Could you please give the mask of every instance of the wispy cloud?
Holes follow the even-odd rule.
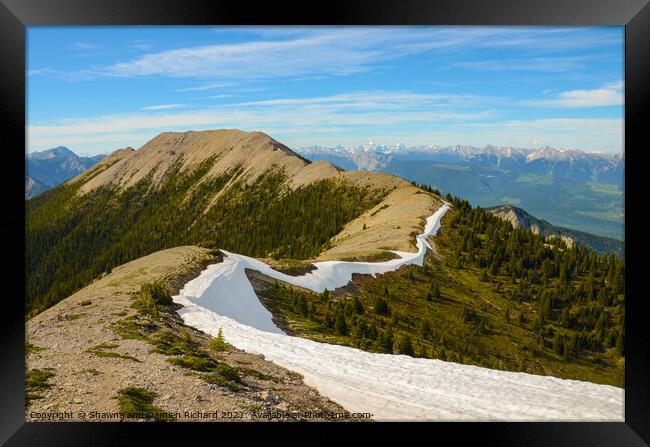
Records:
[[[233,86],[235,84],[224,82],[219,82],[213,83],[206,84],[190,87],[175,89],[174,92],[184,92],[201,91],[212,90],[220,88],[224,88]]]
[[[345,110],[355,109],[361,111],[413,110],[424,108],[430,110],[438,107],[443,108],[450,106],[456,106],[463,109],[479,106],[493,106],[505,102],[505,98],[460,94],[439,94],[417,93],[409,91],[358,91],[321,97],[287,98],[236,103],[232,106],[250,106],[292,109]]]
[[[416,123],[459,122],[485,118],[494,112],[490,109],[477,107],[482,98],[474,98],[474,107],[460,109],[445,107],[450,101],[460,101],[460,97],[448,95],[425,95],[408,92],[377,92],[354,92],[332,96],[297,100],[289,99],[220,105],[196,110],[170,111],[181,108],[182,104],[168,104],[141,108],[146,112],[62,120],[50,123],[30,125],[28,129],[31,143],[35,145],[45,141],[74,139],[79,142],[85,135],[95,142],[99,135],[125,134],[133,132],[160,130],[183,130],[205,128],[239,127],[244,129],[289,132],[303,131],[320,132],[324,129],[350,129],[356,126],[367,126],[371,127],[412,125]],[[470,97],[463,97],[466,102],[471,101]]]
[[[464,30],[443,27],[431,28],[401,27],[319,28],[308,32],[267,30],[267,38],[237,43],[195,46],[156,52],[128,61],[117,63],[104,69],[105,74],[125,77],[157,75],[186,78],[257,79],[274,77],[327,76],[347,75],[371,70],[376,63],[424,52],[447,52],[459,48],[509,48],[532,49],[550,53],[568,49],[592,47],[616,43],[616,39],[608,36],[577,34],[575,29],[563,28],[553,30],[532,28],[521,29],[511,28],[475,27]],[[505,66],[497,61],[486,61],[476,66],[467,65],[466,68],[493,69]],[[542,58],[532,62],[535,66],[550,69],[557,66],[558,58],[546,61]],[[561,65],[568,68],[579,64],[579,58],[567,58]],[[208,84],[193,89],[213,88]],[[518,65],[511,62],[511,67]]]
[[[67,47],[67,49],[72,50],[93,50],[98,48],[98,46],[94,44],[86,42],[82,42],[78,41]]]
[[[134,40],[129,46],[132,48],[144,51],[149,51],[155,47],[149,42],[141,40]]]
[[[30,60],[31,112],[38,110],[34,94],[39,84],[49,89],[54,80],[73,81],[98,79],[98,83],[67,85],[56,91],[58,109],[31,114],[40,120],[29,124],[30,147],[55,141],[96,147],[104,142],[137,145],[161,131],[233,127],[265,131],[287,143],[298,142],[319,144],[336,139],[345,144],[353,138],[380,136],[420,144],[425,143],[516,144],[522,141],[542,141],[555,146],[562,139],[588,148],[602,140],[609,150],[621,141],[621,121],[578,120],[579,107],[586,117],[620,117],[620,109],[587,110],[591,108],[623,103],[622,83],[601,85],[605,80],[620,79],[620,65],[608,63],[622,57],[623,31],[575,27],[225,27],[196,31],[179,31],[178,40],[166,34],[127,33],[113,49],[113,38],[98,35],[88,39],[102,46],[94,51],[88,42],[77,42],[60,56],[42,51]],[[122,114],[105,114],[115,92],[134,92],[124,97]],[[82,37],[72,34],[58,46],[63,47]],[[89,109],[85,97],[96,94],[96,105]],[[85,117],[78,110],[94,110]],[[561,115],[572,118],[540,119]],[[54,78],[43,83],[40,77]]]
[[[599,107],[604,106],[620,106],[624,104],[623,85],[622,81],[605,85],[601,88],[588,90],[574,90],[560,93],[554,98],[550,99],[525,101],[521,104],[533,106],[571,108]]]
[[[235,97],[235,95],[229,94],[220,94],[216,95],[212,95],[199,97],[188,98],[191,100],[200,100],[219,99],[223,99],[228,98]]]
[[[93,79],[97,77],[99,73],[88,70],[68,71],[60,70],[49,67],[43,67],[39,68],[31,69],[27,71],[27,76],[37,76],[49,78],[54,78],[70,82],[80,81]]]
[[[186,107],[186,105],[184,104],[163,104],[159,105],[147,106],[141,108],[141,110],[150,110],[154,111],[159,110],[165,110],[176,109]]]
[[[511,145],[516,146],[529,145],[536,146],[543,144],[566,149],[577,149],[590,152],[596,151],[617,152],[622,149],[622,137],[624,133],[624,120],[617,118],[552,118],[548,119],[510,120],[496,123],[468,122],[459,124],[452,133],[456,135],[456,139],[462,139],[470,144],[484,145],[488,142],[499,145]]]
[[[480,71],[522,71],[545,72],[558,72],[581,69],[585,67],[585,63],[596,58],[593,56],[576,56],[572,57],[555,57],[533,58],[504,59],[500,59],[477,61],[470,61],[454,63],[449,65],[450,68],[459,68]]]
[[[497,111],[493,110],[494,99],[468,95],[426,94],[403,91],[360,91],[313,98],[289,98],[235,103],[190,110],[179,110],[183,104],[168,104],[145,107],[141,113],[111,115],[65,120],[28,126],[30,145],[45,144],[51,140],[100,142],[103,134],[111,142],[116,135],[138,134],[150,137],[161,131],[235,127],[250,130],[261,130],[274,134],[288,135],[297,133],[317,136],[329,132],[357,132],[362,129],[384,132],[389,129],[397,135],[407,135],[409,126],[417,126],[421,135],[423,129],[438,130],[446,128],[460,138],[473,134],[480,134],[484,141],[500,144],[516,144],[524,140],[539,139],[537,135],[544,135],[544,141],[553,141],[552,135],[575,139],[575,135],[591,135],[593,139],[580,137],[594,144],[607,139],[619,141],[622,134],[622,119],[565,118],[520,120],[499,120]]]

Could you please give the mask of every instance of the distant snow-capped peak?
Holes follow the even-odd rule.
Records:
[[[332,147],[312,146],[297,148],[299,152],[308,153],[321,152],[381,154],[388,155],[398,153],[410,153],[415,152],[437,154],[449,154],[467,160],[486,155],[493,156],[499,159],[517,158],[530,162],[540,159],[545,159],[551,161],[569,161],[577,159],[586,159],[590,158],[614,160],[621,158],[621,154],[613,154],[598,152],[589,152],[573,149],[555,148],[548,146],[537,148],[522,148],[510,146],[503,146],[487,145],[481,148],[469,145],[455,145],[443,147],[436,145],[427,145],[407,146],[402,143],[390,145],[383,145],[371,140],[354,148],[339,145]]]

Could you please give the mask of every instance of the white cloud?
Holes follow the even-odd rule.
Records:
[[[211,90],[219,88],[231,87],[234,84],[230,83],[218,82],[220,83],[213,83],[202,85],[184,88],[174,90],[174,92],[183,92],[200,91]]]
[[[94,79],[97,77],[98,73],[87,70],[73,71],[64,71],[47,67],[38,68],[27,70],[27,76],[39,76],[59,79],[70,82]]]
[[[141,110],[153,110],[151,111],[160,110],[165,110],[176,109],[186,107],[186,105],[184,104],[164,104],[160,105],[157,105],[142,107]]]
[[[601,88],[588,90],[575,90],[562,92],[552,99],[540,100],[532,100],[521,102],[524,105],[550,107],[571,108],[597,107],[606,106],[620,106],[624,105],[623,82],[617,82],[605,85]]]
[[[461,62],[448,65],[453,68],[460,68],[481,71],[523,71],[546,72],[561,72],[573,70],[582,69],[585,63],[596,58],[593,56],[575,56],[571,57],[556,57],[505,59]]]
[[[217,95],[212,95],[208,96],[198,97],[188,98],[191,100],[198,100],[217,99],[223,99],[228,98],[235,97],[235,95],[229,94],[219,94]]]
[[[229,128],[264,131],[286,144],[301,146],[316,144],[342,144],[355,145],[371,137],[381,137],[380,141],[399,141],[409,144],[470,144],[481,146],[488,144],[520,146],[522,141],[530,141],[534,146],[542,142],[551,146],[587,150],[620,151],[623,128],[623,119],[596,119],[562,118],[535,120],[512,120],[501,123],[488,121],[491,114],[482,112],[462,114],[409,111],[398,113],[391,111],[381,111],[362,113],[312,109],[278,110],[274,108],[215,107],[196,111],[156,112],[122,115],[110,115],[28,126],[28,143],[31,151],[59,144],[75,146],[82,150],[102,152],[111,147],[131,145],[137,147],[161,132]]]
[[[349,132],[354,132],[356,127],[371,127],[400,128],[417,124],[427,126],[440,122],[454,123],[482,119],[488,117],[493,113],[491,109],[479,108],[482,98],[458,95],[428,95],[409,92],[354,92],[326,97],[299,99],[284,99],[214,106],[197,110],[174,111],[182,104],[167,104],[143,108],[144,112],[62,120],[54,122],[30,125],[28,129],[30,146],[48,145],[53,141],[66,141],[96,143],[104,136],[111,142],[114,134],[145,133],[153,135],[164,130],[183,130],[213,128],[238,128],[286,134],[339,132],[345,129]],[[462,107],[448,107],[450,103],[462,103]]]
[[[115,135],[140,135],[135,141],[124,143],[135,145],[163,131],[178,131],[220,128],[240,128],[244,130],[262,130],[278,138],[287,137],[290,144],[323,144],[318,140],[331,141],[336,134],[342,144],[360,133],[393,133],[394,138],[419,144],[431,142],[439,145],[443,142],[429,139],[426,134],[445,136],[444,142],[450,144],[466,143],[484,145],[488,143],[504,145],[518,145],[522,141],[543,142],[550,145],[588,149],[619,150],[623,131],[623,119],[564,118],[497,121],[500,115],[493,108],[495,98],[465,95],[415,93],[408,91],[354,91],[335,95],[309,98],[286,98],[218,105],[190,110],[179,110],[182,104],[167,104],[149,107],[138,113],[98,116],[29,125],[28,130],[30,146],[51,145],[53,141],[93,145],[117,140]]]
[[[67,49],[74,50],[90,50],[98,48],[98,46],[97,45],[85,42],[81,42],[77,41],[78,42],[75,42],[71,45],[67,47]]]
[[[487,142],[498,145],[512,145],[517,146],[522,141],[540,141],[549,146],[590,151],[619,152],[621,148],[620,142],[624,132],[624,119],[610,118],[551,118],[549,119],[511,120],[499,123],[469,122],[459,124],[455,134],[483,145]]]
[[[272,107],[276,109],[316,109],[321,111],[328,110],[356,110],[368,112],[379,111],[401,111],[425,109],[429,111],[436,108],[444,108],[445,114],[453,114],[449,110],[450,106],[457,110],[479,107],[493,106],[506,102],[505,98],[461,94],[448,94],[416,93],[409,91],[379,91],[357,91],[321,97],[291,98],[285,98],[236,103],[231,106],[258,107]],[[460,111],[458,115],[466,113]]]
[[[136,49],[144,51],[148,51],[152,49],[154,47],[153,44],[143,40],[135,40],[131,42],[130,47]]]
[[[152,76],[156,75],[182,78],[259,79],[278,77],[323,76],[347,75],[371,70],[379,62],[431,51],[448,52],[460,48],[504,48],[533,49],[549,53],[570,49],[594,47],[622,42],[617,38],[600,34],[579,33],[575,28],[550,29],[546,28],[444,27],[319,27],[311,30],[300,28],[285,30],[256,28],[262,39],[236,43],[206,45],[166,50],[148,54],[129,61],[119,62],[103,70],[105,74],[116,76]],[[579,58],[568,58],[561,64],[557,59],[539,60],[532,64],[547,70],[573,67],[579,63]],[[465,68],[496,69],[505,65],[486,60]],[[210,84],[184,90],[212,88]]]

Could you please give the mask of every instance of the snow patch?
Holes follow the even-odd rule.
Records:
[[[554,421],[624,421],[624,389],[585,382],[494,370],[431,359],[414,358],[402,355],[371,353],[348,347],[321,343],[284,334],[272,321],[270,312],[260,303],[245,273],[245,268],[253,269],[273,278],[318,292],[343,286],[351,280],[353,273],[382,274],[408,264],[422,265],[426,249],[431,248],[426,238],[438,232],[441,218],[450,207],[447,203],[427,219],[423,235],[417,236],[415,253],[394,251],[400,258],[378,263],[329,261],[315,263],[316,270],[301,276],[286,275],[255,259],[226,251],[223,262],[209,266],[196,278],[186,284],[173,301],[184,306],[178,312],[186,324],[214,336],[221,326],[226,341],[243,350],[263,355],[266,359],[303,375],[306,383],[352,412],[369,412],[378,420]]]

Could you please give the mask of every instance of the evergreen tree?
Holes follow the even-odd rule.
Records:
[[[403,335],[400,340],[398,352],[405,355],[414,356],[414,349],[413,347],[411,338],[407,335]]]
[[[556,332],[554,337],[553,340],[553,348],[555,352],[561,355],[563,354],[564,350],[564,336],[558,332]]]
[[[437,283],[438,282],[435,282],[433,288],[433,297],[435,301],[439,303],[441,300],[441,294],[440,289]]]
[[[339,308],[334,325],[334,329],[337,334],[342,335],[347,335],[348,331],[348,328],[343,311]]]
[[[212,350],[216,352],[227,351],[228,349],[223,336],[222,327],[219,327],[219,329],[216,337],[210,342],[209,347]]]
[[[353,301],[353,309],[354,313],[359,315],[363,315],[364,311],[364,309],[363,305],[357,296],[354,296]]]
[[[379,315],[388,315],[390,314],[390,310],[387,301],[381,297],[375,297],[374,304],[374,308],[375,312]]]
[[[619,334],[616,340],[616,349],[619,354],[619,355],[624,356],[625,354],[625,350],[624,339],[623,334]]]

